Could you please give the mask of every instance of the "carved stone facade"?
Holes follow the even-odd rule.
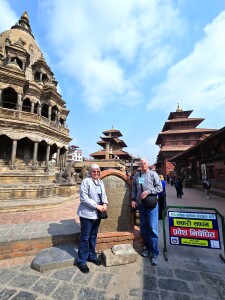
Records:
[[[35,168],[41,166],[48,167],[49,161],[54,153],[57,155],[56,166],[64,169],[65,163],[65,155],[68,143],[70,142],[69,132],[66,126],[66,119],[69,112],[66,108],[65,102],[57,91],[57,83],[51,70],[47,64],[32,34],[27,13],[25,12],[17,24],[0,35],[0,138],[1,147],[0,152],[0,163],[8,164],[13,168],[19,166],[27,166]]]
[[[8,172],[11,170],[36,171],[40,172],[49,171],[49,167],[53,165],[51,160],[54,154],[55,159],[53,171],[60,170],[64,170],[66,166],[66,152],[68,145],[71,140],[66,124],[67,116],[69,112],[66,108],[66,104],[57,90],[57,82],[54,77],[54,75],[47,63],[33,36],[29,22],[28,14],[25,11],[18,22],[8,30],[0,34],[0,146],[0,172]]]

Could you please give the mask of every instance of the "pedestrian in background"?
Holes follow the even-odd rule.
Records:
[[[206,176],[203,180],[202,184],[205,192],[205,195],[207,198],[211,198],[209,197],[210,187],[210,183],[207,177]]]
[[[158,217],[160,221],[162,218],[162,213],[166,206],[166,183],[164,179],[163,175],[159,175],[160,181],[161,179],[162,188],[163,188],[162,192],[158,193],[158,197],[159,211],[159,217]]]
[[[158,244],[158,204],[156,200],[155,207],[151,207],[144,205],[144,199],[150,194],[155,196],[162,191],[162,185],[160,179],[158,175],[155,171],[149,170],[149,165],[148,161],[143,157],[140,161],[140,165],[141,171],[136,173],[133,179],[132,184],[132,199],[131,204],[132,208],[138,207],[139,211],[140,223],[140,229],[145,245],[143,249],[142,254],[145,258],[151,254],[151,262],[154,266],[158,265],[158,257],[159,253]]]
[[[102,180],[100,180],[100,169],[97,164],[93,164],[90,168],[89,175],[82,180],[80,188],[80,203],[77,214],[80,218],[80,224],[81,228],[79,246],[78,250],[77,265],[81,272],[88,273],[89,269],[87,265],[87,260],[97,265],[101,265],[101,260],[97,256],[95,251],[97,238],[98,229],[101,221],[98,217],[98,211],[102,212],[107,210],[108,203],[104,185]]]
[[[182,198],[183,193],[184,195],[183,190],[183,186],[182,182],[180,178],[179,178],[175,180],[175,185],[174,185],[176,189],[176,193],[178,198]]]

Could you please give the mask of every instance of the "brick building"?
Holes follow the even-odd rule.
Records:
[[[156,143],[160,148],[157,158],[156,167],[157,172],[164,175],[174,176],[174,167],[170,160],[174,156],[192,147],[198,142],[211,134],[217,130],[215,129],[211,129],[197,128],[198,125],[204,121],[204,118],[191,118],[189,117],[194,110],[183,111],[178,105],[176,112],[170,112],[169,116],[164,125],[162,131],[158,135]]]
[[[176,175],[180,177],[185,181],[191,181],[191,184],[201,182],[204,177],[208,177],[213,183],[213,187],[216,187],[225,190],[225,127],[223,127],[197,143],[192,147],[181,153],[173,157],[171,160],[175,167],[175,171]]]

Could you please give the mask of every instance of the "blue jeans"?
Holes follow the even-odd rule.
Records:
[[[138,204],[139,213],[140,221],[140,229],[142,237],[143,237],[145,246],[149,248],[150,250],[151,255],[156,256],[160,255],[159,254],[158,243],[158,203],[155,208],[151,208],[141,205],[143,204]]]
[[[100,224],[101,220],[99,219],[94,220],[92,219],[88,219],[80,217],[80,221],[81,229],[79,245],[77,263],[79,265],[86,265],[88,259],[89,260],[96,260],[97,256],[95,251],[97,238],[98,228]]]

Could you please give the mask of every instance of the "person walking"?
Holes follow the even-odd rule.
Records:
[[[162,185],[158,174],[154,171],[149,170],[149,165],[148,161],[143,157],[140,161],[140,165],[141,171],[136,173],[133,179],[132,184],[131,206],[134,210],[137,206],[139,210],[140,224],[140,229],[145,245],[143,249],[142,254],[145,258],[151,254],[151,261],[152,265],[158,265],[158,257],[159,253],[158,244],[158,205],[157,200],[155,207],[149,207],[145,205],[143,200],[149,195],[155,195],[155,198],[162,190]]]
[[[159,217],[158,217],[160,221],[162,218],[162,213],[166,206],[166,183],[164,179],[163,175],[159,175],[160,181],[161,179],[162,188],[163,188],[162,192],[158,193],[158,197],[159,211]]]
[[[77,213],[80,219],[80,224],[81,228],[79,244],[78,250],[77,265],[81,272],[88,273],[89,269],[87,265],[87,261],[94,263],[96,265],[101,265],[101,260],[97,256],[95,249],[96,245],[98,229],[101,221],[98,217],[98,211],[101,212],[106,211],[107,209],[108,202],[103,181],[99,179],[100,177],[100,169],[97,164],[93,164],[90,168],[89,175],[82,180],[80,188],[80,204]]]
[[[204,189],[206,198],[211,198],[209,197],[210,187],[210,183],[207,177],[206,176],[203,180],[202,184]]]
[[[175,182],[176,193],[178,198],[182,198],[183,193],[184,195],[183,190],[183,186],[182,182],[180,178],[178,178]]]

